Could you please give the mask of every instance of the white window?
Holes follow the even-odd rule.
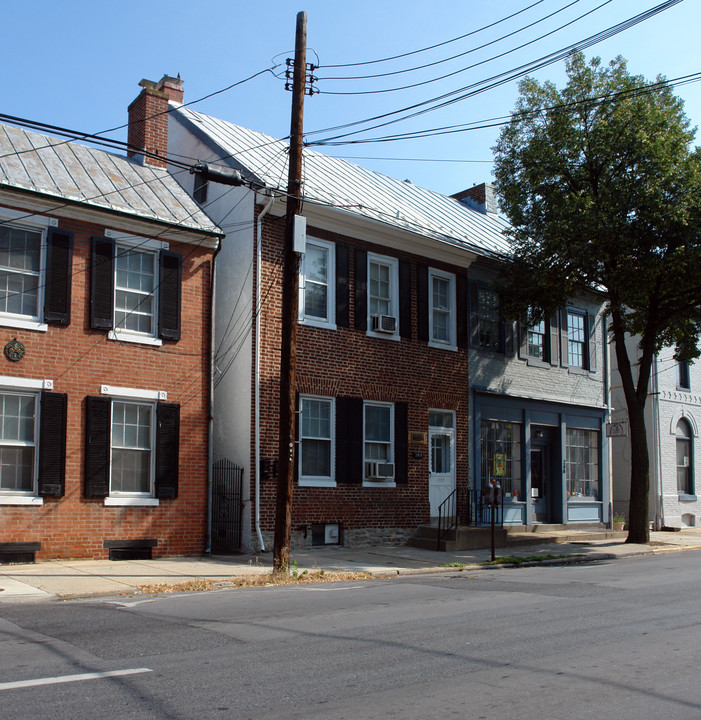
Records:
[[[36,493],[35,481],[36,477],[37,443],[38,432],[37,427],[37,394],[2,391],[0,395],[0,493],[31,495]]]
[[[154,457],[153,448],[155,408],[153,404],[119,401],[113,401],[112,406],[111,429],[111,462],[110,495],[153,496]]]
[[[155,315],[157,286],[156,279],[157,255],[152,252],[134,249],[126,246],[116,245],[115,275],[114,326],[116,333],[122,332],[152,336],[156,334],[156,319]]]
[[[541,360],[545,360],[546,338],[546,325],[545,320],[541,320],[527,329],[528,336],[527,339],[527,352],[529,357]]]
[[[693,437],[690,426],[686,419],[683,418],[678,421],[676,428],[676,456],[677,486],[678,494],[694,495],[692,451],[692,439]]]
[[[315,238],[307,238],[306,247],[302,260],[300,272],[299,319],[307,324],[316,325],[335,329],[335,245]]]
[[[567,311],[567,335],[568,363],[570,367],[586,368],[586,321],[584,313],[573,311]]]
[[[386,337],[399,338],[399,299],[398,276],[398,259],[375,255],[368,253],[368,333],[380,337]]]
[[[577,499],[600,500],[599,477],[599,432],[594,430],[568,428],[566,432],[566,459],[565,466],[567,486],[567,495],[570,500]]]
[[[429,295],[430,301],[429,324],[429,332],[430,344],[442,347],[456,348],[455,275],[430,268],[429,273]]]
[[[394,407],[393,403],[364,402],[364,420],[363,425],[365,480],[374,485],[378,483],[385,484],[394,484]]]
[[[3,208],[0,220],[0,325],[37,330],[46,330],[47,326],[43,321],[44,280],[46,255],[46,228],[51,224],[58,224],[55,220],[39,216],[30,216]]]
[[[498,295],[494,290],[484,286],[479,286],[477,293],[477,317],[479,326],[478,347],[495,352],[503,352],[503,345],[501,335],[501,315]]]
[[[328,398],[312,396],[300,396],[299,466],[298,471],[300,485],[317,486],[335,486],[334,475],[334,402],[332,398]]]

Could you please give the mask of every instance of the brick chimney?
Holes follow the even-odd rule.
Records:
[[[461,192],[450,196],[467,206],[484,214],[497,214],[498,210],[495,188],[491,183],[481,183]]]
[[[180,76],[176,78],[165,75],[158,83],[143,78],[139,84],[143,89],[129,107],[128,143],[134,148],[128,151],[128,157],[140,156],[142,150],[155,155],[159,158],[143,155],[143,164],[166,168],[168,136],[168,101],[182,103],[184,93]]]

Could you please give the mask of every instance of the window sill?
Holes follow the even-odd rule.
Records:
[[[458,349],[456,345],[444,343],[440,343],[435,341],[428,341],[428,347],[444,350],[450,351],[457,352]]]
[[[4,495],[0,494],[0,505],[14,505],[37,506],[43,505],[44,501],[43,497],[24,495]]]
[[[679,493],[678,498],[679,502],[695,502],[698,500],[697,495],[693,494],[685,493]]]
[[[144,507],[155,507],[159,505],[159,499],[155,498],[125,497],[118,497],[106,497],[104,500],[104,506],[121,506]]]
[[[298,482],[298,487],[310,487],[333,488],[338,487],[335,481],[331,479],[300,478]]]
[[[367,337],[371,337],[386,340],[395,341],[399,341],[402,339],[398,333],[394,334],[384,333],[368,330],[367,333]]]
[[[108,331],[108,339],[112,340],[159,347],[162,346],[163,342],[160,338],[137,335],[115,331]]]
[[[299,323],[301,326],[305,326],[318,328],[330,330],[336,330],[337,328],[336,323],[328,322],[323,320],[317,319],[308,318],[304,317],[299,319]]]
[[[582,496],[584,497],[568,497],[567,500],[568,503],[592,503],[601,504],[602,501],[592,497],[588,497]]]
[[[383,481],[379,481],[363,480],[363,487],[374,488],[396,488],[396,482],[392,481],[391,482]]]
[[[10,327],[14,328],[44,332],[48,331],[48,324],[46,323],[28,319],[23,319],[18,317],[0,316],[0,326]]]
[[[535,367],[543,369],[550,369],[552,366],[550,362],[545,360],[533,357],[528,357],[524,359],[526,359],[527,365],[531,367]]]

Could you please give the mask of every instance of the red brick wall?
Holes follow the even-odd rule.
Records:
[[[417,340],[416,277],[417,262],[427,263],[426,259],[308,227],[309,235],[411,262],[412,296],[412,340],[403,339],[399,342],[387,339],[368,337],[364,331],[354,329],[354,256],[351,251],[350,284],[350,327],[333,330],[298,325],[297,391],[333,397],[348,396],[372,400],[408,403],[408,431],[428,432],[428,409],[456,410],[457,424],[457,486],[466,488],[468,483],[468,413],[467,350],[452,351],[432,348]],[[428,479],[429,448],[425,445],[409,445],[409,483],[394,488],[341,484],[334,488],[294,487],[292,531],[317,522],[342,522],[344,529],[413,527],[429,520]],[[261,321],[261,459],[276,460],[278,451],[278,419],[281,324],[281,259],[284,219],[264,218],[264,231],[261,290],[264,298]],[[261,478],[261,527],[264,533],[274,530],[276,480]],[[429,263],[434,267],[455,273],[459,269],[440,263]],[[422,453],[423,457],[414,459],[413,453]],[[251,462],[255,468],[255,458],[252,453]]]
[[[64,557],[107,557],[102,541],[153,538],[159,540],[153,555],[202,553],[206,542],[209,329],[210,325],[209,299],[210,291],[211,251],[194,246],[170,242],[170,249],[183,255],[181,340],[156,347],[108,340],[106,332],[89,330],[90,287],[90,237],[104,235],[105,226],[60,219],[58,227],[74,232],[71,321],[67,327],[49,325],[47,333],[0,327],[0,348],[15,337],[27,347],[24,359],[15,364],[0,356],[0,375],[54,380],[54,391],[68,395],[67,446],[65,497],[44,499],[42,507],[0,505],[0,542],[42,542],[37,559]],[[103,499],[83,498],[85,426],[85,396],[100,395],[100,384],[168,392],[168,403],[180,403],[179,497],[174,500],[161,499],[158,507],[105,507]]]

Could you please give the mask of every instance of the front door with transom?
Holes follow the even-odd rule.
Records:
[[[429,500],[431,517],[437,517],[439,513],[439,507],[455,489],[456,485],[455,462],[455,413],[451,411],[429,411]]]

